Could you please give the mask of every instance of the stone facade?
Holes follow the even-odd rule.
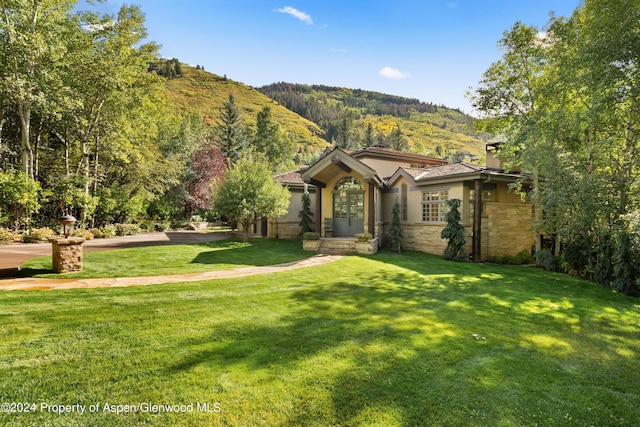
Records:
[[[535,233],[532,228],[532,205],[528,203],[518,204],[495,203],[485,202],[483,211],[481,243],[481,258],[484,262],[493,256],[502,256],[515,255],[522,251],[530,251],[535,242]],[[447,245],[447,240],[440,237],[440,232],[446,227],[446,223],[424,224],[406,224],[402,225],[404,237],[403,248],[409,250],[414,250],[436,255],[442,255]],[[465,249],[468,255],[472,253],[472,225],[464,224],[466,242]],[[384,223],[384,244],[388,243],[387,240],[389,223]]]
[[[52,269],[57,273],[64,273],[77,271],[81,271],[83,267],[83,250],[82,246],[85,241],[85,238],[68,237],[70,238],[56,238],[50,239],[52,246]]]
[[[532,206],[530,203],[516,204],[507,204],[486,202],[484,207],[488,216],[483,219],[483,233],[482,237],[483,253],[483,259],[493,256],[498,256],[515,255],[522,251],[530,252],[535,243],[535,232],[533,229],[533,219]]]
[[[284,220],[280,219],[268,218],[267,236],[266,237],[270,238],[289,239],[293,240],[301,237],[301,228],[298,221]]]

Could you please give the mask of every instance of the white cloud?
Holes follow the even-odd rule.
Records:
[[[299,20],[304,22],[308,25],[312,25],[314,23],[313,22],[310,16],[306,13],[298,10],[289,6],[285,6],[287,7],[276,9],[277,12],[289,14]]]
[[[340,53],[342,54],[347,53],[347,49],[341,48],[332,48],[331,51],[335,53]]]
[[[379,75],[386,78],[395,79],[399,80],[400,79],[411,77],[411,73],[404,73],[397,69],[392,68],[387,66],[383,68],[379,71]]]

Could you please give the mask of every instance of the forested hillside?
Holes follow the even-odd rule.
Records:
[[[476,130],[472,118],[457,110],[409,98],[358,89],[353,89],[315,85],[290,84],[281,82],[257,88],[262,92],[293,111],[318,124],[326,134],[326,139],[344,147],[355,148],[371,144],[371,133],[374,143],[392,146],[396,144],[416,152],[440,156],[457,152],[469,152],[480,156],[484,151],[484,145],[489,136]],[[398,133],[406,139],[405,146],[397,140]]]
[[[309,150],[313,152],[322,151],[327,145],[324,132],[317,124],[276,103],[268,97],[251,87],[232,80],[224,76],[219,76],[206,71],[203,68],[180,64],[180,74],[170,73],[165,84],[165,89],[171,100],[175,111],[182,114],[187,113],[197,113],[203,117],[205,124],[213,126],[219,120],[220,110],[230,93],[234,95],[236,104],[241,114],[242,123],[250,133],[254,131],[258,112],[266,105],[271,107],[273,118],[292,139],[301,146],[308,145]]]

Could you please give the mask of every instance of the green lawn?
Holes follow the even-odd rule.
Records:
[[[324,266],[240,279],[145,287],[59,291],[17,291],[0,293],[0,395],[5,402],[37,402],[37,413],[19,414],[0,413],[0,425],[66,425],[228,425],[232,426],[361,425],[397,426],[432,425],[564,425],[639,425],[640,419],[640,300],[616,294],[586,281],[533,268],[452,263],[421,253],[394,254],[385,252],[369,257],[348,257]],[[182,413],[113,413],[104,410],[106,405],[183,405]],[[58,415],[41,411],[40,403],[98,405],[96,413]],[[205,402],[213,412],[201,412]]]
[[[184,274],[216,270],[220,270],[251,266],[263,266],[290,262],[309,257],[313,253],[303,251],[300,241],[267,239],[252,239],[247,243],[243,243],[241,238],[223,240],[197,244],[153,246],[137,248],[92,252],[85,252],[83,256],[83,271],[75,273],[68,273],[61,276],[51,271],[52,265],[51,256],[39,257],[26,262],[21,267],[21,276],[29,277],[60,278],[133,277]]]

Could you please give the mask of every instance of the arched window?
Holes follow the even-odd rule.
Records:
[[[353,191],[364,190],[362,183],[356,178],[351,176],[347,176],[343,178],[336,184],[335,189],[337,191]]]

